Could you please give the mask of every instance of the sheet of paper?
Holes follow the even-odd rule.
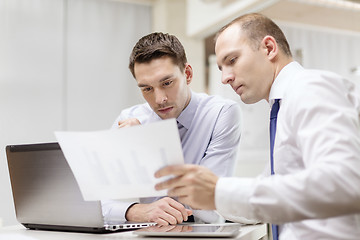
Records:
[[[128,198],[161,196],[166,195],[166,191],[156,191],[153,186],[158,182],[165,179],[156,179],[154,176],[155,171],[167,165],[178,164],[184,163],[182,150],[177,125],[175,119],[170,119],[149,124],[136,126],[125,128],[101,131],[85,132],[55,132],[56,137],[80,187],[83,196],[85,200],[127,199]]]

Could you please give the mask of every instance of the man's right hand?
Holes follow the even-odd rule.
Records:
[[[165,197],[161,199],[149,204],[135,204],[129,208],[126,214],[126,218],[128,221],[145,222],[155,222],[160,225],[178,224],[188,220],[188,216],[192,215],[192,211],[186,208],[180,203],[173,199],[168,197]]]
[[[139,125],[141,124],[139,120],[136,118],[128,118],[130,119],[126,119],[118,122],[118,124],[119,128],[128,127],[132,126]]]

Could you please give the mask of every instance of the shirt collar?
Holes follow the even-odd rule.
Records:
[[[287,88],[291,81],[290,79],[294,77],[298,71],[300,71],[304,69],[298,62],[294,61],[288,64],[280,71],[278,75],[275,79],[271,87],[270,93],[269,96],[269,103],[271,107],[276,99],[282,99],[284,96]]]
[[[183,125],[186,129],[189,129],[194,118],[197,108],[199,100],[199,97],[195,93],[191,91],[191,98],[189,103],[187,106],[181,113],[177,119],[177,121]]]

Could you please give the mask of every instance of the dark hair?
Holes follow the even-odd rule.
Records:
[[[251,14],[246,14],[239,17],[235,19],[220,29],[218,33],[216,34],[215,41],[222,32],[230,26],[237,24],[241,29],[247,35],[249,39],[249,43],[254,49],[258,49],[263,38],[268,35],[274,37],[281,50],[288,56],[292,56],[289,45],[284,34],[280,28],[272,20],[265,16],[261,14],[257,13],[249,13]]]
[[[167,56],[171,58],[174,64],[178,65],[181,71],[183,71],[187,62],[186,54],[184,48],[178,39],[174,36],[169,34],[165,34],[160,32],[156,32],[145,36],[140,39],[135,45],[130,56],[129,63],[129,68],[133,76],[135,77],[134,68],[135,63],[146,63],[152,60]]]

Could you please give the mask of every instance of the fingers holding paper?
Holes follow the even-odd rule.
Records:
[[[168,196],[174,197],[178,197],[179,201],[190,206],[195,209],[215,210],[215,189],[218,177],[207,168],[197,165],[173,165],[162,168],[155,173],[155,177],[159,178],[170,175],[175,177],[166,181],[156,184],[155,189],[158,190],[168,189]]]
[[[140,125],[141,124],[139,120],[136,118],[128,118],[130,119],[126,119],[118,122],[118,127],[121,128],[125,127],[129,127],[137,125]]]

